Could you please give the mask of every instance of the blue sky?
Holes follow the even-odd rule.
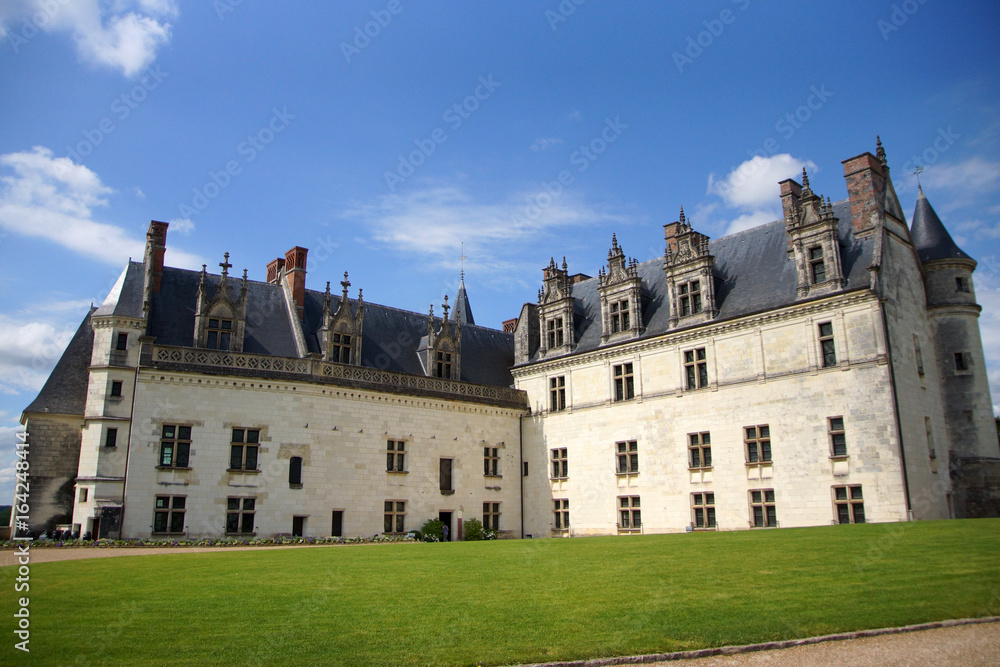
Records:
[[[265,264],[297,244],[310,248],[308,287],[337,283],[346,269],[367,300],[422,312],[456,291],[464,242],[466,282],[477,323],[497,327],[535,297],[549,256],[566,257],[571,271],[597,275],[614,231],[627,254],[643,261],[663,254],[662,225],[675,220],[681,204],[698,229],[714,238],[780,217],[777,182],[809,168],[812,188],[835,201],[847,198],[840,161],[874,148],[880,134],[906,215],[916,202],[915,166],[921,164],[923,189],[958,243],[980,262],[975,278],[994,401],[1000,399],[1000,4],[923,0],[820,3],[735,1],[610,3],[596,0],[478,3],[390,0],[339,3],[146,0],[8,0],[0,4],[0,254],[5,270],[0,278],[0,499],[11,495],[13,436],[21,411],[34,397],[91,302],[101,303],[130,256],[139,259],[150,219],[169,221],[167,263],[215,270],[227,250],[236,269],[263,281]]]

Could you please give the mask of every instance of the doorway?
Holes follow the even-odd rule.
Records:
[[[445,525],[447,537],[446,536],[445,541],[452,541],[454,537],[452,522],[452,511],[439,511],[439,520]]]
[[[293,516],[292,537],[302,537],[304,533],[304,525],[306,517],[304,516]]]
[[[336,537],[343,537],[343,510],[333,510],[332,515],[332,523],[331,536]]]

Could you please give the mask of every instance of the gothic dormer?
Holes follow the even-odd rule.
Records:
[[[709,237],[693,230],[686,220],[683,208],[681,206],[679,220],[664,226],[666,244],[664,270],[666,274],[668,292],[670,300],[670,328],[711,321],[717,314],[713,274],[714,258],[709,252]]]
[[[237,352],[242,352],[246,317],[248,280],[245,269],[239,290],[239,296],[234,301],[228,281],[228,269],[233,267],[229,262],[229,252],[224,255],[225,260],[220,265],[222,271],[219,284],[213,296],[209,297],[207,265],[203,265],[198,290],[196,309],[194,339],[196,347]]]
[[[353,312],[348,297],[348,289],[351,285],[346,270],[341,284],[343,291],[335,312],[331,306],[330,282],[327,282],[323,311],[322,326],[318,333],[325,360],[345,364],[360,365],[361,353],[362,329],[364,317],[363,291],[359,289],[356,309]]]
[[[539,352],[541,356],[552,356],[572,351],[575,345],[574,328],[574,298],[572,294],[572,282],[569,276],[567,263],[564,256],[562,266],[558,268],[553,257],[543,272],[544,287],[539,292],[538,308],[541,337]]]
[[[606,272],[603,266],[598,276],[602,315],[602,343],[615,342],[640,335],[644,331],[641,307],[641,280],[638,275],[638,262],[633,258],[627,259],[617,242],[616,235],[613,234],[611,248],[608,254],[608,264]]]
[[[798,276],[797,299],[803,299],[828,294],[841,290],[845,284],[842,268],[838,232],[838,220],[834,215],[829,199],[825,200],[811,190],[807,173],[803,168],[802,185],[791,179],[780,182],[785,225],[788,239],[788,252],[795,262]]]
[[[444,314],[441,322],[440,329],[435,330],[435,321],[432,304],[428,319],[428,334],[419,351],[422,356],[425,372],[428,376],[454,380],[459,380],[461,376],[461,343],[462,325],[461,320],[452,321],[450,317],[448,299],[446,294],[442,308]]]

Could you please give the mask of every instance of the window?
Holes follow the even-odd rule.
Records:
[[[406,445],[404,441],[387,440],[387,472],[406,472],[405,463],[406,450],[405,449]]]
[[[629,301],[625,300],[615,302],[610,305],[611,325],[611,333],[617,333],[628,330],[630,326]]]
[[[557,479],[564,479],[568,477],[568,461],[566,448],[551,449],[552,473],[552,478]]]
[[[189,464],[189,459],[191,435],[191,426],[163,425],[161,433],[161,441],[159,467],[187,468]]]
[[[750,501],[753,527],[776,527],[777,523],[775,507],[775,498],[773,489],[750,490]]]
[[[970,288],[968,278],[963,276],[955,276],[956,286],[956,291],[965,293],[970,292]]]
[[[117,436],[118,428],[108,428],[106,433],[105,444],[106,447],[116,447],[117,443]]]
[[[817,246],[809,249],[809,256],[810,268],[812,279],[812,284],[818,284],[826,281],[826,273],[822,247]]]
[[[500,476],[499,467],[499,463],[498,448],[494,447],[484,447],[484,476]]]
[[[448,379],[452,379],[452,354],[448,352],[438,351],[436,357],[436,377]]]
[[[232,320],[210,318],[207,331],[206,347],[210,349],[216,349],[225,351],[230,349],[230,345],[232,329]]]
[[[288,481],[290,486],[300,488],[302,485],[302,457],[295,456],[290,458],[289,463],[289,474]]]
[[[686,380],[686,388],[690,390],[702,388],[708,386],[706,348],[697,348],[697,349],[685,351],[684,356],[684,361]]]
[[[679,285],[680,309],[680,315],[685,316],[700,313],[702,310],[702,303],[700,287],[700,281],[693,281]]]
[[[619,401],[628,400],[634,398],[634,384],[633,363],[625,363],[614,366],[615,401]]]
[[[831,446],[831,452],[833,457],[846,457],[847,453],[844,421],[842,417],[833,417],[829,419],[829,431]]]
[[[918,375],[923,376],[925,373],[923,361],[921,348],[918,336],[914,333],[913,337],[915,357]]]
[[[500,513],[500,502],[483,502],[483,527],[486,529],[491,529],[495,531],[499,531]]]
[[[122,381],[112,381],[111,385],[111,389],[110,396],[116,398],[122,398],[122,389],[123,385]]]
[[[557,531],[566,531],[569,527],[569,503],[568,499],[554,499],[554,529]]]
[[[819,336],[822,358],[822,366],[825,368],[836,366],[837,362],[833,334],[833,328],[832,323],[828,322],[819,324]]]
[[[384,503],[384,533],[388,534],[395,533],[400,534],[405,532],[405,501],[387,500]]]
[[[690,464],[690,469],[710,468],[712,465],[712,460],[710,442],[710,433],[689,433],[689,442]]]
[[[79,498],[78,502],[85,502],[88,500],[89,492],[89,488],[80,488],[79,491]]]
[[[547,339],[549,348],[555,348],[563,345],[563,318],[555,318],[547,322]]]
[[[716,517],[714,493],[694,493],[692,496],[692,505],[695,528],[716,528]]]
[[[349,364],[352,342],[352,336],[346,334],[334,333],[333,337],[331,359],[334,362],[345,364]]]
[[[255,497],[228,497],[227,502],[226,533],[237,533],[248,534],[254,532]]]
[[[258,462],[259,434],[259,429],[247,429],[237,428],[232,430],[231,458],[229,469],[236,470],[256,471]]]
[[[529,473],[529,468],[528,461],[523,461],[523,468],[522,473],[524,477],[527,477]]]
[[[453,493],[453,460],[449,458],[441,458],[439,461],[439,471],[440,475],[439,480],[439,488],[441,492],[448,493]]]
[[[744,427],[747,459],[747,463],[771,462],[771,445],[768,425]]]
[[[928,448],[929,458],[934,459],[936,458],[936,452],[931,419],[929,417],[925,417],[925,428],[927,444]]]
[[[551,411],[555,411],[564,410],[566,406],[565,376],[550,378],[550,407]]]
[[[619,518],[619,522],[618,526],[619,530],[635,531],[641,528],[640,496],[618,496]]]
[[[839,486],[833,487],[834,493],[834,502],[837,514],[837,519],[839,524],[858,523],[865,523],[864,507],[863,502],[862,489],[861,485],[855,485],[851,486]]]
[[[954,352],[955,368],[956,372],[964,372],[969,371],[971,364],[971,355],[966,352]]]
[[[184,523],[186,496],[156,496],[154,514],[153,533],[184,533]]]
[[[633,474],[638,473],[638,460],[637,441],[616,442],[617,458],[617,474]]]
[[[127,350],[128,333],[121,332],[117,334],[116,345],[116,351],[123,351]]]

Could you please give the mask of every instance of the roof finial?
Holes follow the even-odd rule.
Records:
[[[563,258],[562,267],[562,269],[565,273],[568,269],[567,263],[565,255]]]
[[[449,313],[450,307],[448,304],[448,296],[447,293],[444,297],[444,303],[442,306],[443,313],[444,313],[443,317],[444,321],[449,319]]]
[[[879,134],[877,137],[877,147],[876,156],[884,167],[887,163],[886,154],[881,142]]]
[[[803,184],[802,182],[803,188],[807,189],[810,188],[809,180],[806,168],[803,166],[802,174]]]
[[[348,273],[345,269],[344,276],[344,280],[340,283],[342,287],[342,300],[346,302],[347,298],[348,288],[352,285],[348,279]]]
[[[230,254],[228,251],[224,253],[225,262],[219,264],[222,269],[222,274],[224,277],[228,275],[228,268],[232,268],[233,265],[229,263]]]
[[[918,164],[915,168],[914,173],[917,179],[918,183],[918,190],[919,194],[922,194],[922,187],[920,183],[920,174],[924,171],[924,167]]]
[[[679,218],[679,222],[683,225],[686,225],[686,218],[683,207],[682,205],[680,208]]]
[[[467,257],[464,254],[464,240],[461,244],[460,271],[460,282],[464,282],[464,261]]]

